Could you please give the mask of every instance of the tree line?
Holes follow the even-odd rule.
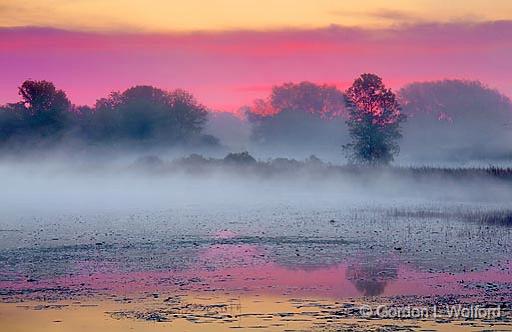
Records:
[[[42,141],[54,142],[68,138],[80,138],[92,144],[110,144],[125,143],[174,145],[181,143],[200,142],[206,144],[217,144],[216,138],[201,134],[207,119],[207,109],[188,92],[181,90],[166,91],[150,86],[135,86],[123,92],[113,92],[108,97],[97,100],[94,106],[74,106],[63,91],[56,88],[52,82],[26,80],[19,88],[20,102],[0,106],[0,141],[5,144],[12,143],[22,143],[29,144]]]
[[[283,123],[293,123],[304,126],[288,132],[290,140],[299,142],[312,139],[307,132],[314,132],[317,137],[325,134],[326,122],[341,128],[343,122],[348,126],[349,142],[343,145],[343,149],[350,162],[360,164],[377,165],[390,163],[399,152],[398,140],[402,137],[400,125],[406,118],[401,112],[401,108],[396,96],[391,90],[385,86],[381,78],[374,74],[365,73],[358,77],[344,93],[335,87],[304,82],[296,85],[291,83],[274,88],[268,100],[257,100],[252,108],[246,111],[248,119],[254,124],[253,139],[262,142],[269,141],[274,144],[277,137],[281,137],[284,129]],[[329,133],[324,139],[332,139]]]
[[[362,74],[345,92],[331,85],[320,85],[309,82],[288,83],[273,87],[269,98],[257,100],[245,110],[245,116],[251,126],[251,141],[255,144],[277,146],[282,141],[301,147],[313,143],[312,152],[319,146],[342,147],[350,162],[375,165],[391,163],[401,149],[399,143],[404,132],[408,142],[413,138],[422,143],[432,141],[431,146],[441,150],[444,143],[456,139],[475,145],[479,142],[489,149],[490,141],[481,142],[475,133],[484,131],[482,125],[495,135],[510,119],[510,100],[496,91],[489,89],[477,82],[457,81],[445,81],[426,83],[413,83],[403,88],[396,94],[386,87],[379,76],[372,74]],[[219,146],[219,139],[206,133],[205,127],[209,119],[209,111],[189,93],[180,89],[168,91],[150,86],[136,86],[100,99],[92,106],[74,106],[64,92],[50,82],[27,80],[19,88],[20,102],[0,106],[0,144],[4,146],[17,145],[50,144],[72,139],[78,139],[91,145],[168,146],[184,145]],[[411,121],[405,122],[406,114]],[[426,129],[427,122],[431,127]]]
[[[329,151],[341,152],[339,142],[345,142],[345,153],[354,160],[353,149],[367,156],[362,159],[369,163],[374,159],[379,163],[397,155],[399,149],[403,161],[416,163],[459,162],[477,161],[492,162],[512,159],[512,102],[508,97],[478,81],[454,79],[426,82],[408,83],[394,94],[386,89],[378,76],[364,74],[349,89],[342,91],[333,86],[313,84],[309,82],[289,83],[273,87],[271,93],[264,99],[257,100],[245,110],[251,126],[252,141],[278,154],[300,147],[306,151],[312,151],[316,154],[331,155]],[[373,111],[365,115],[364,102],[352,106],[351,100],[358,100],[357,94],[364,101],[374,99],[380,101],[368,106],[368,110],[376,106],[387,111],[378,115],[384,117],[378,121],[390,124],[383,127],[386,131],[374,130],[375,126],[356,125],[375,120]],[[381,97],[375,98],[362,92],[370,89]],[[360,135],[361,139],[353,140],[350,135]],[[345,122],[359,119],[348,126]],[[385,120],[388,115],[393,121]],[[392,130],[393,125],[399,127]]]

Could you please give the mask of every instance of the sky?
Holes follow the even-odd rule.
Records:
[[[478,79],[512,97],[512,1],[504,0],[427,0],[296,1],[292,0],[189,0],[185,1],[145,0],[28,0],[24,1],[2,0],[0,4],[0,103],[18,101],[17,88],[24,79],[47,79],[65,90],[75,104],[89,104],[113,91],[140,84],[150,84],[166,89],[183,88],[195,94],[199,101],[216,110],[234,111],[255,99],[267,95],[273,85],[291,81],[296,82],[305,80],[336,85],[344,89],[362,72],[372,72],[381,75],[386,83],[396,89],[409,82],[449,78]]]

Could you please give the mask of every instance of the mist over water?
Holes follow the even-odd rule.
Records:
[[[316,164],[308,161],[270,160],[247,165],[226,163],[219,159],[201,162],[184,161],[171,155],[166,159],[137,158],[133,154],[107,161],[101,159],[95,160],[78,157],[72,160],[52,158],[51,160],[26,158],[22,161],[5,159],[0,164],[0,173],[4,189],[0,193],[0,203],[3,213],[12,213],[24,215],[46,211],[90,212],[106,210],[120,210],[163,209],[179,206],[199,206],[206,208],[227,205],[243,207],[261,204],[276,204],[280,202],[301,206],[305,204],[313,206],[324,203],[334,206],[373,203],[392,204],[398,202],[485,202],[495,204],[506,204],[512,197],[509,181],[491,177],[466,175],[456,176],[437,174],[415,176],[385,168],[360,172],[339,170],[336,166],[324,163]]]
[[[230,148],[225,146],[219,149],[121,149],[75,150],[68,147],[19,155],[4,155],[0,163],[0,176],[4,188],[0,193],[0,291],[1,301],[53,301],[115,300],[116,304],[139,299],[137,312],[121,307],[111,316],[129,320],[175,319],[175,312],[184,312],[183,318],[193,316],[209,321],[210,313],[192,311],[184,298],[163,302],[174,296],[191,296],[196,304],[206,297],[218,305],[225,305],[226,298],[255,295],[258,301],[276,301],[298,305],[297,299],[324,299],[337,301],[371,299],[402,305],[412,303],[442,304],[446,297],[460,301],[474,302],[499,298],[504,304],[510,296],[511,217],[512,190],[509,170],[479,169],[406,168],[392,167],[363,168],[332,162],[342,154],[326,153],[326,161],[310,156],[307,148],[286,151],[289,158],[283,158],[278,151],[262,147],[249,154],[225,155]],[[326,319],[333,314],[323,305],[306,308]],[[294,315],[307,321],[311,314]],[[165,308],[154,307],[147,299]]]

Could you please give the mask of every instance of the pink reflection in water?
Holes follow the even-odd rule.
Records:
[[[90,289],[97,292],[118,295],[118,296],[149,292],[173,292],[182,293],[207,291],[234,294],[246,293],[294,296],[315,296],[336,299],[366,295],[393,296],[398,295],[417,295],[474,294],[474,290],[464,288],[464,284],[475,282],[512,282],[512,276],[509,272],[496,269],[486,271],[455,274],[420,272],[407,265],[398,266],[395,273],[385,276],[364,270],[353,272],[354,264],[340,264],[332,266],[311,268],[299,267],[289,267],[270,262],[255,262],[248,258],[246,266],[240,267],[205,268],[201,265],[182,271],[146,271],[123,273],[97,273],[55,278],[34,282],[24,281],[20,282],[6,281],[0,282],[0,289],[9,290],[21,290],[50,287],[60,287],[74,289]],[[219,258],[218,254],[227,252],[233,254],[253,256],[258,252],[258,248],[249,246],[223,245],[210,248],[201,254],[203,260]]]

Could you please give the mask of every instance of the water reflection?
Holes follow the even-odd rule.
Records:
[[[391,259],[386,259],[384,260],[366,256],[364,257],[360,257],[355,261],[351,262],[347,267],[346,278],[365,296],[377,296],[383,294],[386,286],[390,280],[394,280],[398,278],[398,261]]]
[[[319,295],[329,298],[341,298],[365,296],[425,295],[467,292],[463,287],[469,281],[476,283],[498,281],[512,282],[509,264],[496,266],[483,270],[465,270],[460,254],[470,252],[469,247],[458,248],[453,241],[431,241],[438,247],[436,252],[429,247],[406,244],[403,248],[387,250],[385,246],[368,246],[364,241],[345,241],[342,237],[296,236],[249,236],[239,230],[220,228],[204,237],[181,236],[161,241],[154,241],[112,244],[104,243],[36,249],[20,249],[0,252],[0,262],[6,262],[7,269],[0,276],[0,293],[11,294],[10,290],[53,289],[64,286],[72,292],[76,290],[90,290],[94,292],[155,292],[225,292],[232,296],[244,293],[283,295],[294,297]],[[459,228],[431,232],[432,238],[446,237],[453,238],[452,232],[458,234]],[[481,237],[471,236],[470,244],[487,237],[487,231]],[[448,271],[436,270],[436,264],[449,267]],[[465,261],[476,261],[473,252]],[[489,256],[485,250],[486,258],[481,264],[488,264]],[[493,242],[488,243],[495,248],[502,248]],[[463,233],[466,244],[468,239],[467,233]],[[438,259],[441,253],[445,259]],[[407,235],[408,240],[415,236]],[[46,264],[37,264],[46,260]]]

